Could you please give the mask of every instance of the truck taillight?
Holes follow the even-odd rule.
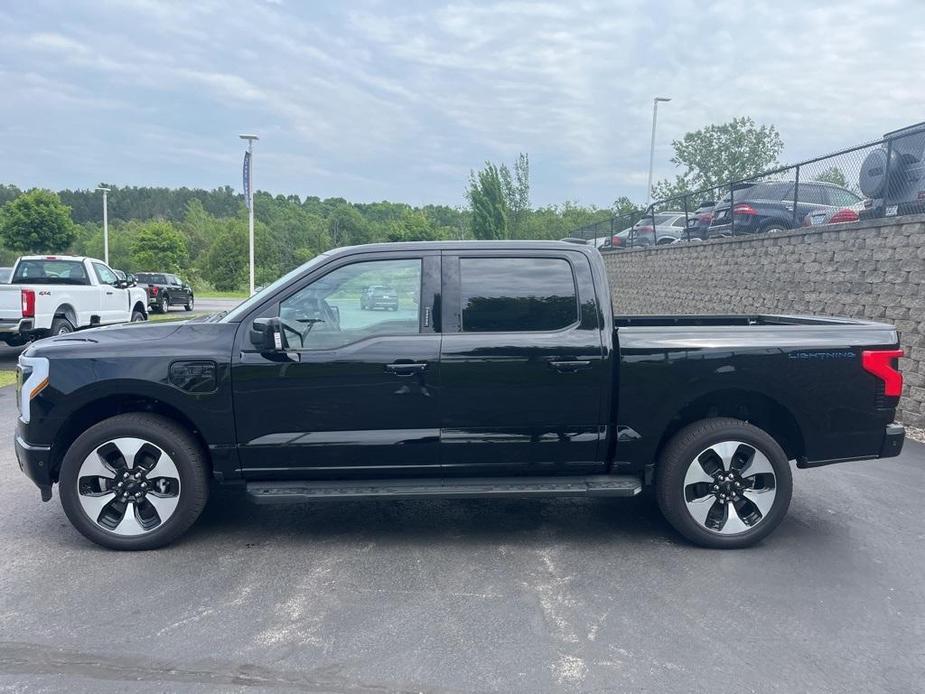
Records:
[[[157,296],[159,289],[157,286],[149,286],[150,291],[153,296]]]
[[[34,290],[28,289],[21,289],[21,310],[23,318],[33,318],[35,314],[35,294]]]
[[[902,394],[903,382],[903,377],[895,362],[900,357],[904,354],[903,350],[871,350],[862,352],[862,365],[864,369],[883,381],[884,387],[884,395],[892,397],[898,397]]]

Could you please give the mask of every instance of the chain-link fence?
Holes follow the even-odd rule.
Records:
[[[815,227],[836,223],[925,212],[925,126],[924,122],[885,134],[881,140],[705,189],[654,202],[642,213],[615,215],[610,219],[575,230],[571,236],[588,240],[603,250],[697,242],[713,238],[778,232],[805,227]]]

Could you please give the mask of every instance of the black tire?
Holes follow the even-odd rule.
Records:
[[[135,310],[137,311],[133,311],[131,318],[131,322],[143,322],[147,320],[147,317],[145,313]]]
[[[158,312],[163,314],[167,312],[169,307],[169,303],[165,297],[161,296],[158,302],[157,308]]]
[[[190,294],[187,302],[184,307],[186,311],[192,311],[194,307],[194,298],[192,294]]]
[[[788,458],[778,443],[765,431],[743,421],[730,418],[711,418],[695,422],[681,429],[666,445],[656,467],[655,491],[658,505],[666,519],[679,533],[692,542],[703,547],[729,549],[746,547],[757,543],[773,531],[787,514],[792,494],[792,477]],[[713,445],[728,441],[742,442],[763,454],[773,470],[775,495],[769,511],[751,529],[733,534],[723,534],[698,523],[689,512],[685,495],[685,479],[688,469],[701,453]]]
[[[74,332],[74,326],[66,317],[55,317],[52,322],[50,329],[50,335],[53,336],[68,334]]]
[[[206,459],[200,445],[187,430],[168,418],[150,413],[128,413],[109,418],[89,428],[69,448],[62,463],[59,478],[59,492],[63,508],[72,525],[83,535],[99,545],[116,550],[148,550],[167,545],[184,533],[199,517],[206,504],[209,488]],[[178,505],[168,519],[152,530],[141,535],[125,536],[104,529],[85,514],[78,497],[78,476],[82,463],[98,446],[121,437],[139,438],[158,446],[171,457],[179,473],[180,487]]]
[[[790,227],[785,225],[782,223],[771,223],[760,229],[761,233],[782,233],[788,231],[790,231]]]

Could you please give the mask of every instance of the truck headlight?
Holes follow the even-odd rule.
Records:
[[[29,423],[31,416],[31,401],[48,385],[49,367],[49,359],[42,357],[27,357],[21,355],[18,360],[17,371],[17,401],[20,417],[24,423]]]

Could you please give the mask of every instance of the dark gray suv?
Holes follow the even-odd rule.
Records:
[[[861,202],[862,198],[851,191],[833,184],[821,182],[799,183],[796,215],[794,212],[794,181],[776,181],[772,182],[760,182],[734,191],[734,203],[729,193],[715,206],[708,236],[750,234],[788,230],[801,225],[803,220],[810,211],[845,208]]]

